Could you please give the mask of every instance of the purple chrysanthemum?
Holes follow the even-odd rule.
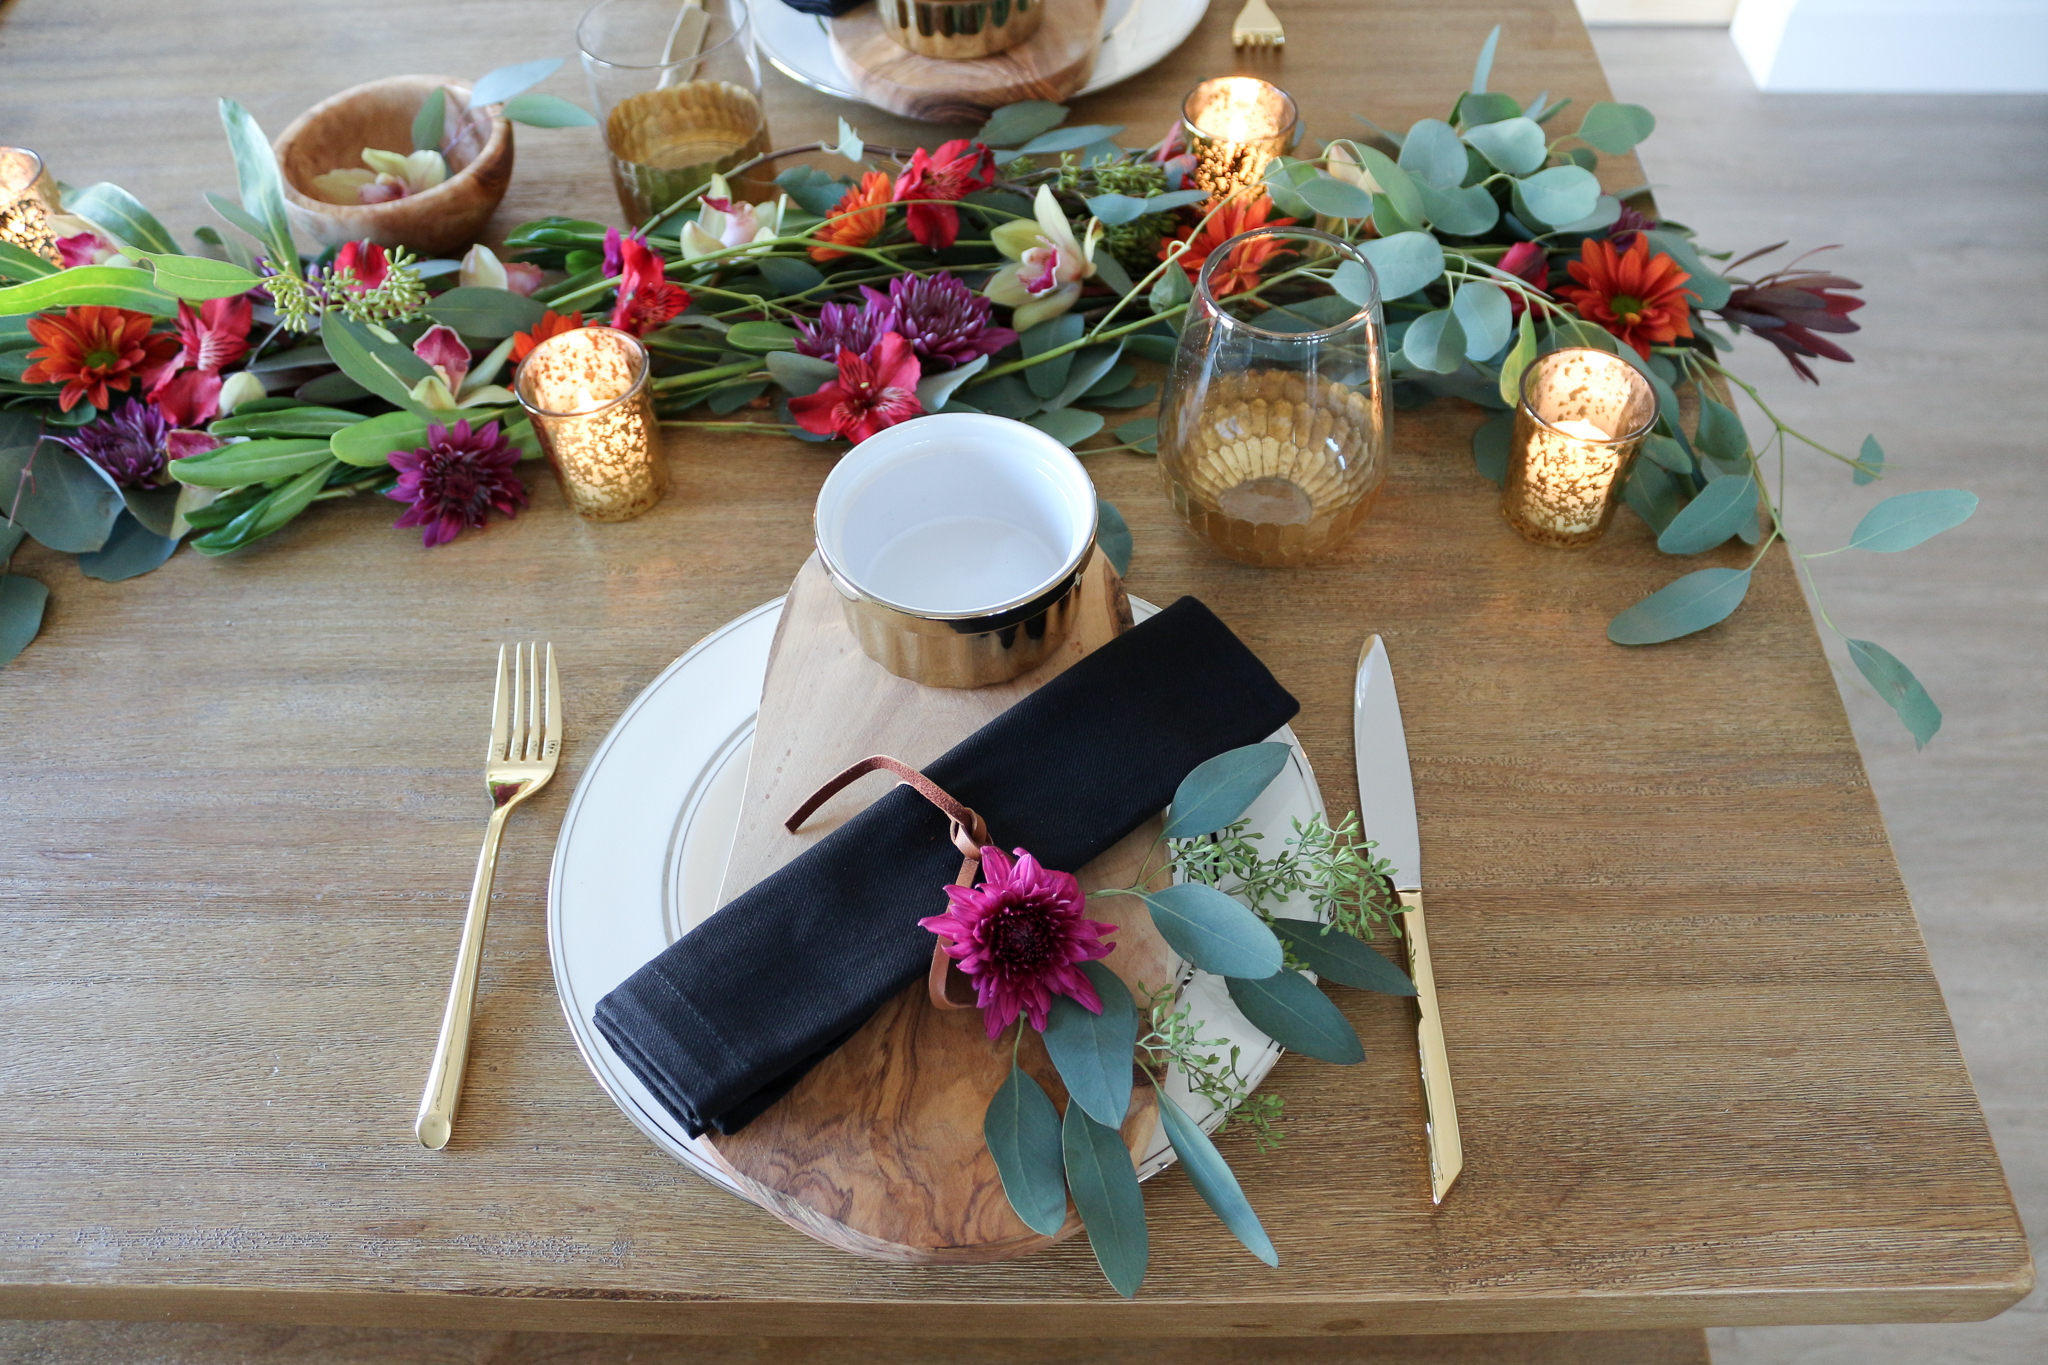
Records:
[[[795,349],[801,354],[827,360],[835,360],[842,349],[858,355],[866,355],[881,337],[897,330],[896,314],[886,297],[864,288],[865,299],[859,304],[824,304],[815,323],[798,322]]]
[[[148,489],[160,487],[168,457],[169,422],[148,402],[129,399],[119,409],[105,415],[71,435],[51,437],[104,470],[121,488]]]
[[[895,329],[910,341],[914,351],[929,369],[954,368],[1003,349],[1018,337],[1011,328],[990,325],[993,302],[969,290],[961,280],[949,273],[927,276],[900,276],[890,281],[888,298],[865,286],[861,290],[871,304],[892,306],[896,318]]]
[[[423,544],[428,547],[446,543],[464,529],[482,529],[492,508],[509,519],[529,504],[527,491],[514,472],[519,456],[493,421],[473,431],[466,420],[459,420],[451,427],[429,425],[427,444],[414,450],[393,452],[389,459],[401,476],[387,497],[412,504],[395,524],[395,528],[423,527]]]
[[[1101,997],[1079,964],[1107,956],[1115,946],[1102,940],[1116,926],[1085,919],[1086,900],[1073,874],[1044,869],[1030,853],[1016,848],[1014,862],[997,847],[981,849],[982,883],[974,888],[948,884],[949,910],[918,922],[941,939],[945,951],[974,983],[989,1038],[995,1038],[1022,1013],[1043,1032],[1054,994],[1068,996],[1093,1013],[1102,1013]]]
[[[1618,250],[1627,250],[1633,243],[1638,232],[1656,229],[1659,225],[1656,220],[1627,205],[1623,205],[1615,223],[1610,226],[1607,240]]]

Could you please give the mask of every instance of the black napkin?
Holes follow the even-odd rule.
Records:
[[[867,0],[782,0],[789,7],[800,12],[828,18],[839,17],[864,4]]]
[[[894,996],[926,974],[935,940],[916,920],[943,911],[960,860],[940,811],[906,787],[895,787],[795,860],[745,892],[636,972],[597,1005],[594,1021],[620,1057],[694,1137],[708,1128],[734,1133],[766,1109]],[[1200,602],[1188,596],[1087,656],[924,768],[931,780],[982,816],[996,845],[1026,848],[1050,869],[1077,870],[1168,805],[1185,774],[1216,754],[1265,739],[1297,713],[1298,704],[1249,650]]]

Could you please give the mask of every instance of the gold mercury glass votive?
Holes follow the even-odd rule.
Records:
[[[1657,399],[1647,380],[1631,365],[1617,356],[1592,348],[1568,348],[1538,358],[1524,373],[1503,490],[1502,515],[1511,527],[1532,542],[1559,547],[1586,546],[1598,540],[1609,527],[1634,458],[1657,419]]]
[[[59,211],[56,191],[39,155],[24,148],[0,147],[0,240],[54,263],[61,263],[54,235],[47,223],[50,215]]]
[[[1285,91],[1265,81],[1248,77],[1228,77],[1204,81],[1189,92],[1183,103],[1182,132],[1197,161],[1193,184],[1216,195],[1226,194],[1234,186],[1257,187],[1269,161],[1292,151],[1298,138],[1299,120],[1295,100]]]
[[[648,352],[635,337],[609,328],[589,327],[564,332],[539,344],[516,371],[515,389],[568,500],[579,515],[596,522],[626,521],[653,508],[668,489],[669,477],[653,406]]]
[[[1026,41],[1038,31],[1043,20],[1045,0],[880,0],[879,12],[884,30],[894,42],[913,53],[944,60],[975,59],[999,53]]]

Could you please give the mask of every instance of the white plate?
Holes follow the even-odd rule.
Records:
[[[1197,26],[1208,8],[1208,0],[1106,0],[1102,44],[1091,79],[1077,94],[1091,94],[1150,68],[1178,46]],[[758,51],[779,70],[800,83],[830,95],[865,103],[841,70],[832,52],[825,19],[792,9],[780,0],[750,0]]]
[[[778,598],[727,623],[669,666],[630,704],[592,757],[564,815],[549,885],[548,938],[558,993],[579,1050],[602,1088],[652,1141],[721,1187],[739,1193],[700,1139],[692,1139],[616,1055],[592,1022],[597,1001],[713,911],[737,827],[759,701],[782,600]],[[1181,989],[1204,1035],[1241,1047],[1246,1075],[1255,1087],[1277,1062],[1283,1050],[1250,1024],[1230,1002],[1222,980],[1196,971]],[[1294,758],[1247,813],[1269,850],[1325,807],[1312,770],[1291,729],[1283,727],[1273,738],[1292,745]],[[1211,1106],[1190,1097],[1177,1072],[1168,1078],[1168,1093],[1209,1131],[1221,1120]],[[1161,1128],[1139,1167],[1143,1178],[1171,1165],[1173,1152]],[[1158,609],[1133,598],[1134,615],[1142,621]]]

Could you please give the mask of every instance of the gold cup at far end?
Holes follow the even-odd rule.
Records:
[[[1046,0],[876,0],[883,29],[894,42],[912,53],[943,60],[970,60],[1001,53],[1030,39],[1041,28]]]

